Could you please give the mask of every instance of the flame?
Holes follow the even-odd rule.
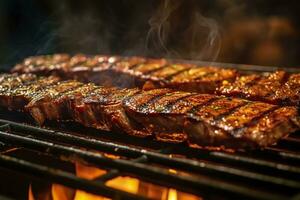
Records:
[[[106,173],[106,171],[101,169],[89,166],[83,165],[79,163],[77,163],[75,164],[76,168],[76,175],[79,177],[91,180],[102,175]],[[108,200],[108,198],[102,197],[85,192],[86,191],[77,190],[75,194],[74,200]]]
[[[150,183],[143,181],[139,179],[127,176],[120,176],[107,181],[106,184],[107,186],[124,191],[135,194],[147,197],[152,199],[169,200],[202,200],[202,198],[193,195],[178,191],[172,188],[168,188]],[[110,198],[107,198],[88,193],[80,190],[76,190],[57,184],[52,184],[51,189],[52,200],[107,200]],[[76,176],[90,180],[94,179],[106,173],[106,171],[98,168],[84,165],[85,164],[75,163],[76,172]],[[28,194],[28,200],[35,200],[32,189],[32,185],[30,184]],[[173,169],[169,169],[169,172],[175,174],[179,174],[181,173]]]
[[[28,200],[35,200],[32,190],[32,187],[30,183],[29,187],[28,196]]]
[[[118,189],[135,194],[145,196],[152,199],[169,200],[202,200],[202,198],[194,195],[178,191],[172,188],[168,188],[161,186],[155,185],[151,183],[145,182],[135,178],[129,177],[117,177],[107,182],[106,185],[114,188]],[[177,173],[177,171],[172,169],[170,169],[171,174],[172,173]]]
[[[122,190],[131,193],[136,194],[138,193],[139,185],[139,180],[134,178],[128,177],[118,177],[108,181],[106,184],[107,186]]]
[[[74,200],[109,200],[109,198],[102,197],[91,194],[83,191],[77,190],[75,196]]]
[[[79,177],[91,180],[102,175],[106,173],[106,171],[98,168],[84,165],[79,163],[75,163],[76,171],[76,175]]]
[[[52,200],[72,200],[74,195],[74,190],[71,189],[67,187],[57,184],[52,184],[51,191],[52,196]]]
[[[177,191],[174,189],[169,189],[168,192],[168,199],[166,200],[177,200]]]

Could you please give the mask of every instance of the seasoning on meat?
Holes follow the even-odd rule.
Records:
[[[192,146],[222,146],[234,148],[264,147],[274,144],[281,138],[299,129],[300,121],[296,106],[279,106],[271,104],[209,94],[203,94],[180,91],[169,89],[155,89],[146,91],[137,89],[122,89],[85,84],[74,80],[62,81],[55,77],[40,77],[30,74],[19,75],[13,74],[2,74],[0,78],[0,105],[13,110],[19,110],[30,113],[35,120],[41,124],[46,120],[66,120],[78,122],[85,126],[107,131],[121,132],[140,137],[153,137],[158,140],[177,143],[186,141]]]
[[[54,54],[51,63],[51,56],[46,56],[31,57],[27,59],[22,63],[18,65],[11,71],[21,73],[33,73],[41,75],[47,75],[51,74],[60,76],[65,79],[75,79],[79,81],[90,82],[106,86],[131,87],[144,87],[144,89],[151,89],[165,87],[174,88],[182,90],[199,92],[204,93],[213,93],[217,87],[219,87],[224,80],[233,80],[237,74],[236,70],[232,69],[222,69],[217,67],[205,66],[200,67],[192,64],[183,64],[171,63],[164,59],[152,59],[140,57],[122,57],[124,58],[113,56],[85,56],[81,54],[67,57],[65,54]]]

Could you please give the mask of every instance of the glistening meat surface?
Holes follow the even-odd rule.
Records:
[[[244,75],[240,75],[235,69],[226,69],[210,66],[198,66],[191,64],[186,64],[170,62],[165,59],[152,59],[141,57],[127,57],[99,55],[93,56],[79,55],[71,56],[63,54],[56,54],[51,56],[38,56],[25,59],[23,63],[17,65],[12,72],[25,73],[34,73],[42,75],[57,75],[64,79],[74,79],[84,82],[91,82],[109,87],[114,86],[129,88],[137,87],[145,89],[164,88],[171,88],[185,91],[202,93],[219,94],[231,97],[239,97],[251,100],[257,100],[279,105],[300,106],[300,74],[289,74],[283,71],[278,71],[271,73]]]
[[[74,79],[86,82],[94,82],[94,83],[106,86],[131,87],[143,87],[147,89],[166,87],[190,91],[195,91],[205,93],[213,93],[217,87],[221,85],[223,80],[231,80],[235,78],[237,74],[235,69],[222,69],[217,67],[205,66],[200,67],[195,65],[189,64],[171,63],[164,59],[152,59],[140,57],[131,57],[103,56],[99,55],[95,56],[90,56],[80,55],[70,56],[62,54],[58,54],[51,56],[41,56],[26,58],[23,63],[17,65],[12,71],[20,73],[34,73],[42,75],[58,75],[65,79]]]
[[[262,147],[274,144],[281,138],[299,129],[299,118],[296,107],[290,106],[281,107],[267,103],[250,101],[237,98],[231,98],[209,94],[202,94],[187,92],[175,91],[171,89],[156,89],[145,91],[137,89],[121,89],[97,86],[93,84],[86,84],[76,81],[60,81],[54,77],[37,77],[31,74],[23,75],[6,75],[0,76],[0,101],[2,106],[15,110],[22,110],[31,114],[35,120],[41,124],[46,120],[69,120],[78,122],[86,126],[108,131],[121,132],[131,135],[142,137],[153,137],[159,140],[170,142],[187,142],[193,146],[223,146],[233,148]],[[25,92],[28,88],[32,89]]]

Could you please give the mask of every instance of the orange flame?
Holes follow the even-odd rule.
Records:
[[[169,200],[202,200],[202,198],[193,195],[178,191],[172,188],[168,188],[139,180],[139,179],[126,176],[120,176],[106,182],[106,185],[113,188],[128,192],[134,194],[141,195],[152,199]],[[78,190],[74,190],[64,186],[56,184],[52,184],[51,190],[52,198],[54,200],[108,200],[108,198],[103,197],[91,194],[84,191]],[[106,173],[106,171],[98,168],[84,165],[79,163],[75,163],[76,171],[76,176],[90,180],[91,180]],[[32,190],[32,186],[30,184],[28,195],[28,200],[35,200],[33,194]],[[178,174],[179,172],[173,169],[169,169],[170,173]]]
[[[76,171],[76,175],[79,177],[91,180],[106,173],[106,171],[98,168],[84,165],[79,163],[75,163]]]
[[[29,187],[28,198],[28,200],[35,200],[32,190],[32,187],[30,183]]]
[[[107,186],[122,190],[131,193],[136,194],[138,193],[139,185],[139,181],[140,180],[129,177],[117,177],[117,178],[110,180],[106,183]]]
[[[76,175],[79,177],[91,180],[106,173],[106,171],[101,169],[84,165],[80,164],[81,163],[76,163]],[[107,200],[107,198],[94,195],[80,190],[77,190],[75,194],[74,200]]]
[[[72,200],[74,195],[74,190],[64,186],[57,184],[52,184],[51,191],[52,196],[52,200]]]

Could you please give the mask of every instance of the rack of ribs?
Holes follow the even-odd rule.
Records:
[[[62,54],[54,54],[56,55],[30,57],[14,67],[13,72],[22,73],[34,73],[40,75],[57,75],[65,80],[70,79],[74,79],[83,82],[90,82],[101,85],[110,87],[114,86],[126,88],[132,88],[137,87],[145,89],[166,88],[171,88],[184,91],[201,93],[218,94],[224,95],[230,97],[238,97],[250,100],[257,100],[278,105],[300,106],[300,74],[292,74],[282,71],[278,71],[270,73],[258,74],[242,75],[234,69],[224,68],[209,66],[198,66],[191,64],[183,64],[170,62],[165,59],[152,59],[141,57],[126,57],[98,55],[94,56],[77,55],[73,56]]]
[[[31,74],[1,74],[0,79],[0,106],[13,110],[29,113],[41,126],[47,120],[63,121],[65,120],[77,122],[87,127],[91,127],[106,131],[119,132],[140,137],[148,137],[167,142],[186,142],[192,146],[221,146],[240,149],[247,148],[263,147],[275,144],[278,140],[299,129],[300,125],[300,119],[295,106],[280,106],[272,104],[210,94],[201,94],[193,92],[179,91],[168,88],[145,90],[135,88],[129,89],[122,89],[111,87],[98,86],[92,83],[87,84],[73,80],[61,80],[55,76],[41,77]]]

